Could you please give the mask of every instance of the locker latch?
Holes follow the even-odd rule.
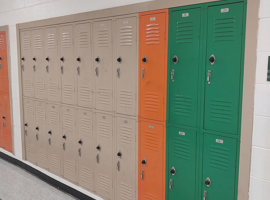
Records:
[[[61,74],[65,73],[64,72],[64,68],[65,67],[61,66]]]
[[[144,79],[145,69],[143,67],[142,69],[141,76],[144,81]]]
[[[117,71],[117,77],[120,78],[120,68],[118,68]]]
[[[174,82],[175,73],[175,69],[172,69],[171,74],[171,81]]]
[[[48,144],[51,145],[51,138],[48,139]]]
[[[173,190],[173,179],[170,179],[169,184],[169,189],[172,190]]]
[[[118,161],[117,164],[117,170],[120,171],[120,161]]]
[[[3,123],[3,127],[6,127],[6,123],[4,121]]]
[[[207,82],[209,86],[211,83],[211,77],[212,71],[210,70],[208,70],[207,77]]]
[[[35,73],[36,69],[36,65],[33,65],[33,70]]]
[[[63,150],[65,150],[65,146],[66,148],[65,143],[63,143],[62,148],[63,146]]]
[[[203,200],[207,200],[207,192],[208,191],[204,190]]]
[[[99,73],[98,68],[97,66],[95,69],[96,76],[98,77]]]
[[[24,65],[21,65],[22,71],[24,71]]]
[[[77,74],[80,75],[80,67],[77,67]]]
[[[144,170],[142,168],[141,173],[141,178],[143,181],[144,177]]]
[[[81,157],[81,148],[79,148],[78,151],[79,156]]]
[[[97,154],[96,157],[96,161],[98,164],[100,159],[99,158],[99,154]]]
[[[0,70],[2,68],[2,64],[0,62]]]
[[[40,135],[36,134],[36,140],[39,140],[39,136]]]

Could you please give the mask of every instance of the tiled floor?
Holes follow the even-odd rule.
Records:
[[[0,200],[74,200],[74,198],[60,191],[27,172],[22,169],[7,162],[1,159],[0,160]]]

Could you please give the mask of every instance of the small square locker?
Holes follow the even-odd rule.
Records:
[[[152,12],[140,13],[139,22],[139,115],[141,118],[154,120],[159,121],[166,121],[166,101],[167,79],[167,51],[168,13],[168,9],[161,10]]]
[[[116,167],[113,163],[113,153],[114,147],[113,149],[114,139],[113,124],[114,119],[112,114],[102,113],[97,112],[95,115],[95,119],[94,130],[96,134],[96,144],[95,155],[96,161],[95,186],[95,190],[98,195],[105,199],[110,200],[114,199],[113,175],[115,171]]]
[[[78,155],[77,143],[78,137],[76,127],[77,111],[76,107],[63,105],[62,108],[62,114],[61,118],[62,122],[62,139],[63,161],[63,177],[74,183],[77,183],[78,179],[78,172],[77,174],[78,167],[77,169]]]
[[[32,36],[31,31],[22,31],[24,32],[20,32],[21,50],[21,61],[22,81],[22,95],[26,97],[34,97],[34,69],[33,60],[32,40]]]
[[[116,167],[116,185],[115,189],[116,193],[115,195],[115,199],[120,200],[137,200],[137,122],[135,118],[131,118],[124,116],[116,116],[116,151],[114,157],[116,158],[114,166]]]
[[[93,122],[94,118],[92,110],[89,110],[84,108],[80,108],[78,109],[77,118],[77,128],[78,138],[76,142],[77,142],[78,155],[78,181],[79,185],[89,190],[90,191],[94,191],[94,186],[95,170],[96,164],[95,166],[96,158],[96,148],[95,143],[96,145],[95,138],[96,140],[95,134],[93,130]]]
[[[115,77],[116,83],[115,99],[116,103],[116,113],[129,115],[133,116],[137,116],[137,85],[138,81],[137,70],[138,70],[137,63],[138,58],[137,47],[137,16],[132,16],[134,17],[119,18],[114,21],[114,48],[115,50],[113,64],[114,62],[114,71],[113,76]]]
[[[60,68],[62,76],[62,103],[73,105],[77,104],[77,70],[74,59],[74,45],[73,36],[74,38],[73,26],[71,25],[66,25],[59,28],[59,33],[60,63]]]
[[[59,44],[58,31],[57,27],[49,27],[44,29],[44,35],[45,39],[44,46],[44,55],[43,59],[45,59],[45,61],[44,66],[47,74],[46,78],[46,82],[47,98],[49,101],[56,102],[61,102],[61,67],[59,57]]]
[[[87,23],[83,24],[76,24],[74,30],[74,36],[75,42],[74,40],[75,48],[75,64],[77,72],[78,90],[77,100],[79,106],[90,108],[93,108],[94,104],[94,71],[92,65],[92,49],[93,47],[91,41],[92,34],[91,29],[91,25],[90,23]]]
[[[52,103],[48,103],[46,106],[46,126],[45,135],[47,135],[48,151],[48,170],[53,173],[59,176],[63,176],[63,160],[62,139],[62,130],[60,118],[61,106],[57,104]]]
[[[94,75],[95,77],[95,104],[96,109],[104,111],[113,111],[113,78],[112,49],[112,23],[111,19],[106,21],[99,21],[93,23],[93,65],[95,73]]]

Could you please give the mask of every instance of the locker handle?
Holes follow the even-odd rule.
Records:
[[[144,170],[142,168],[141,172],[141,176],[140,174],[142,181],[144,178]]]
[[[100,145],[99,145],[95,148],[99,151],[101,150],[101,149]]]
[[[99,163],[99,154],[97,154],[96,157],[96,162]]]
[[[21,66],[22,70],[23,72],[24,70],[24,65]]]
[[[46,69],[46,71],[49,72],[49,66],[47,64]]]
[[[49,138],[48,141],[49,145],[51,145],[51,138]]]
[[[63,150],[65,150],[65,144],[64,142],[62,148],[63,146]]]
[[[78,56],[76,60],[79,62],[81,62],[81,58],[79,57]]]
[[[122,157],[122,153],[120,152],[118,152],[117,155],[120,159]]]
[[[143,67],[142,69],[141,76],[144,81],[144,79],[145,69]]]
[[[120,161],[118,161],[117,164],[117,170],[120,171]]]
[[[46,61],[50,62],[48,61],[50,60],[49,57],[46,57]]]
[[[3,123],[3,127],[6,127],[6,123],[4,121]]]
[[[100,58],[98,57],[96,57],[95,60],[98,64],[100,62]]]
[[[80,75],[80,67],[77,67],[77,74]]]
[[[172,69],[171,74],[171,81],[174,82],[175,80],[175,69]]]
[[[81,157],[81,148],[79,148],[78,151],[79,156]]]
[[[120,78],[120,68],[118,68],[117,71],[117,77]]]
[[[24,132],[27,137],[27,130],[24,131]]]
[[[169,184],[169,189],[172,190],[173,190],[173,179],[170,179]]]
[[[65,73],[64,72],[64,69],[62,65],[61,67],[61,74]]]
[[[25,61],[25,58],[23,57],[20,59],[23,61]]]
[[[33,70],[35,73],[36,69],[36,66],[34,64],[33,66]]]
[[[37,62],[36,61],[36,58],[34,56],[33,61]]]
[[[203,200],[207,200],[207,191],[205,189],[204,192]]]
[[[81,145],[84,143],[82,142],[84,141],[80,140],[77,142]]]
[[[63,63],[64,61],[64,57],[61,57],[60,59]]]
[[[48,131],[48,134],[52,135],[52,131]]]
[[[98,68],[97,66],[95,69],[96,76],[98,77],[99,73]]]
[[[208,70],[207,77],[207,82],[209,86],[211,83],[211,79],[212,71],[210,70]]]
[[[39,131],[39,127],[36,127],[36,130]]]
[[[118,57],[117,60],[118,63],[121,63],[122,62],[122,58],[120,57]]]
[[[66,135],[63,135],[62,138],[66,140],[67,136],[66,138]]]
[[[36,136],[36,140],[39,140],[39,137],[37,133]]]

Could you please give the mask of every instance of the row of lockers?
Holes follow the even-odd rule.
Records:
[[[67,105],[62,105],[51,102],[38,101],[34,99],[24,98],[25,137],[26,159],[32,163],[85,188],[92,192],[94,192],[105,199],[113,199],[115,192],[115,199],[123,200],[130,199],[136,199],[137,195],[137,144],[137,119],[123,115],[116,115],[108,113],[97,112],[89,109]]]
[[[28,30],[20,32],[21,44],[21,62],[22,74],[23,96],[75,105],[107,111],[116,111],[117,113],[135,116],[137,112],[137,17],[127,17],[91,22],[71,24],[41,28],[29,31]]]
[[[7,43],[6,32],[1,30],[0,35],[0,147],[10,152],[12,152],[12,142],[11,123],[10,104],[9,83],[8,64]]]

